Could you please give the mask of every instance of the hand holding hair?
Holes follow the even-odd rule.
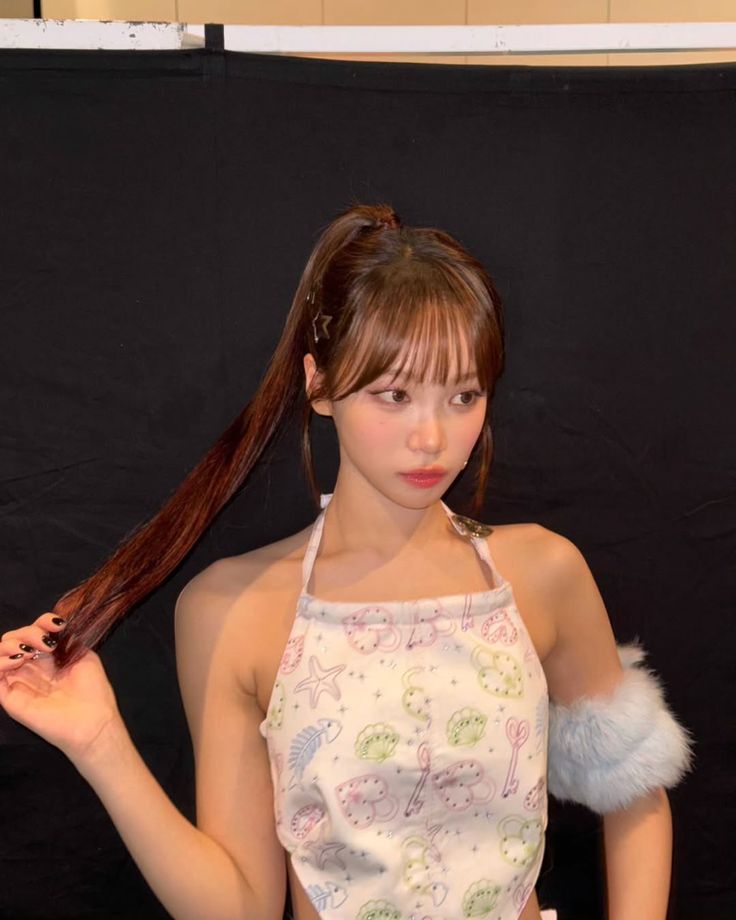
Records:
[[[51,613],[44,613],[32,624],[5,633],[0,644],[0,703],[10,716],[60,749],[75,762],[89,752],[94,742],[119,716],[115,696],[98,655],[90,650],[81,659],[64,671],[58,668],[54,658],[55,635],[65,628],[65,621]]]
[[[56,633],[60,633],[66,626],[66,621],[51,612],[47,612],[38,617],[32,624],[4,633],[0,639],[0,674],[20,668],[26,661],[49,655],[58,644]]]

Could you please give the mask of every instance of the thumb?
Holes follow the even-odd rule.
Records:
[[[0,680],[0,703],[11,717],[15,718],[31,703],[39,696],[38,690],[19,677],[14,677],[11,682],[5,674]]]

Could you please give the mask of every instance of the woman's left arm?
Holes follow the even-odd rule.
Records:
[[[609,920],[639,920],[644,917],[658,920],[666,918],[669,897],[672,853],[672,826],[670,806],[666,791],[659,787],[652,792],[636,800],[626,808],[603,815],[604,841],[605,846],[608,913]]]
[[[558,798],[583,802],[603,817],[606,864],[608,920],[665,920],[669,897],[672,851],[672,823],[666,789],[651,780],[659,767],[658,758],[675,762],[669,748],[682,743],[680,727],[663,719],[662,738],[651,736],[651,717],[659,705],[653,677],[625,674],[606,608],[586,561],[575,545],[564,537],[542,527],[541,544],[546,595],[545,605],[555,623],[556,637],[553,649],[545,658],[544,667],[556,724],[551,726],[549,791]],[[637,748],[637,732],[646,742]]]

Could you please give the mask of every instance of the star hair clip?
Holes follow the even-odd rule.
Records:
[[[329,334],[327,327],[333,317],[327,314],[323,314],[320,308],[312,319],[313,334],[315,343],[319,340],[320,336],[317,327],[318,323],[321,323],[321,330],[322,338],[329,339]],[[316,297],[313,288],[306,297],[307,303],[314,305]]]

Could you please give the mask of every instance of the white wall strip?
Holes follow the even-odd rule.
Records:
[[[688,23],[626,23],[448,26],[314,26],[224,25],[224,47],[229,50],[268,53],[385,53],[420,54],[543,54],[736,49],[736,22],[692,22]],[[161,50],[203,46],[204,42],[204,24],[83,20],[24,19],[0,19],[0,48],[98,49]]]
[[[224,48],[231,50],[261,52],[328,52],[438,54],[536,54],[540,53],[666,51],[736,48],[736,22],[692,22],[688,23],[627,23],[473,26],[224,26]]]
[[[173,50],[182,48],[186,25],[179,23],[82,20],[26,19],[0,19],[0,48],[72,49],[85,50]]]

